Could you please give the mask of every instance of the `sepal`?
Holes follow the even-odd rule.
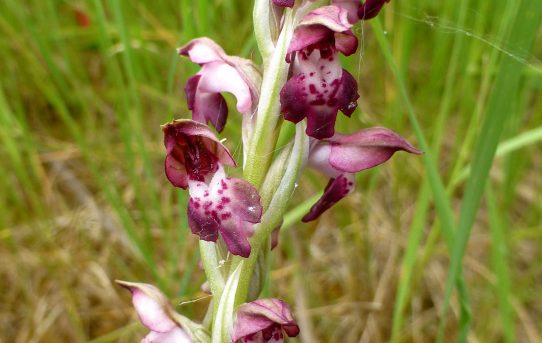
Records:
[[[127,289],[132,293],[132,301],[138,315],[142,324],[151,331],[142,341],[142,343],[202,343],[210,342],[210,338],[206,330],[199,324],[193,322],[175,311],[164,295],[159,289],[152,285],[143,283],[137,283],[115,280],[118,284]]]

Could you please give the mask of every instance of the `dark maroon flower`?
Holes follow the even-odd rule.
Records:
[[[350,116],[357,106],[356,100],[359,98],[356,81],[348,72],[342,69],[337,53],[339,51],[346,55],[352,54],[357,50],[358,40],[350,30],[352,26],[347,17],[347,10],[338,6],[331,5],[320,8],[307,14],[296,29],[288,50],[287,61],[292,63],[292,76],[280,91],[281,110],[285,119],[296,123],[307,117],[307,135],[320,139],[331,137],[334,133],[335,122],[338,110],[342,111],[345,115]]]
[[[296,337],[299,333],[299,327],[293,318],[288,304],[278,299],[260,299],[255,301],[241,305],[238,309],[233,334],[233,342],[252,343],[258,343],[271,342],[276,343],[283,342],[284,338],[284,333],[290,337]]]
[[[373,18],[377,16],[381,10],[385,3],[389,2],[391,0],[368,0],[363,3],[362,3],[358,9],[358,17],[363,20],[368,20]]]
[[[307,222],[315,219],[341,199],[353,191],[355,179],[354,173],[374,167],[387,161],[397,151],[402,150],[411,153],[418,154],[422,153],[400,136],[391,130],[376,127],[362,130],[349,135],[336,134],[329,139],[313,142],[311,146],[308,164],[331,178],[326,187],[323,195],[304,217],[302,221]]]
[[[251,115],[257,103],[260,75],[253,63],[248,60],[233,56],[228,56],[221,47],[209,38],[197,38],[178,50],[180,55],[188,56],[192,62],[199,64],[202,68],[197,74],[188,79],[185,88],[188,106],[192,113],[192,119],[202,123],[207,123],[211,122],[218,132],[222,131],[227,120],[228,110],[226,102],[221,93],[226,92],[234,94],[237,100],[237,110],[241,113]]]
[[[177,120],[162,126],[164,137],[164,141],[166,148],[165,172],[167,177],[174,186],[189,190],[190,196],[188,207],[188,222],[192,232],[197,235],[203,240],[216,242],[220,234],[232,254],[246,257],[250,255],[251,248],[248,239],[253,233],[253,224],[261,222],[262,208],[260,204],[260,197],[255,187],[243,179],[227,177],[224,171],[223,165],[236,166],[235,162],[227,148],[223,145],[206,125],[190,120]]]
[[[295,0],[272,0],[273,4],[277,6],[284,7],[290,7],[290,8],[294,6]]]
[[[165,171],[167,177],[174,186],[187,189],[189,180],[200,181],[209,180],[217,169],[220,164],[235,166],[236,164],[228,149],[219,141],[213,133],[206,125],[190,120],[176,120],[161,127],[164,133],[164,143],[166,148]]]

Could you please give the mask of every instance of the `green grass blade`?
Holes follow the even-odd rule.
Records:
[[[495,155],[496,158],[505,156],[516,151],[527,147],[533,145],[542,141],[542,126],[529,130],[509,139],[502,142],[498,145]],[[468,178],[471,173],[471,166],[469,165],[462,170],[451,182],[452,187],[456,186]]]
[[[508,116],[512,113],[512,101],[517,91],[521,73],[524,65],[515,59],[504,55],[489,102],[486,117],[484,121],[473,158],[472,172],[467,183],[464,199],[462,204],[458,227],[451,256],[451,263],[445,291],[444,300],[439,327],[438,341],[443,342],[446,316],[454,286],[461,272],[462,260],[479,205],[483,196],[483,192],[501,134]],[[516,16],[515,24],[509,38],[509,42],[515,42],[517,48],[529,52],[542,16],[542,7],[535,2],[527,1],[522,1]]]
[[[491,234],[491,258],[493,270],[496,276],[496,289],[499,303],[500,317],[502,324],[502,330],[504,334],[505,343],[511,343],[515,342],[515,335],[514,314],[510,300],[511,290],[511,278],[508,263],[508,250],[507,237],[503,223],[504,219],[500,212],[491,186],[489,182],[486,188],[486,197],[488,206]]]
[[[419,145],[424,152],[423,160],[429,184],[432,191],[435,204],[445,237],[448,243],[452,241],[454,234],[454,219],[451,206],[443,184],[438,172],[437,166],[424,134],[422,130],[411,102],[404,82],[394,60],[388,43],[381,25],[378,20],[373,20],[372,25],[377,40],[388,64],[396,80],[399,91],[407,109],[407,113],[411,124],[415,132]],[[471,318],[467,289],[461,276],[457,280],[458,293],[460,297],[461,321],[461,335],[464,336]]]

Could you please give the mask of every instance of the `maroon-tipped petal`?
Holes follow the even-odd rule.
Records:
[[[391,0],[367,0],[359,7],[358,12],[358,17],[363,20],[368,20],[373,18],[377,16],[385,4],[386,3],[390,1]]]
[[[188,109],[192,111],[192,119],[195,121],[206,124],[211,123],[218,132],[222,132],[228,117],[228,108],[224,97],[219,93],[206,92],[198,88],[201,75],[197,74],[188,79],[185,87]]]
[[[421,152],[396,133],[388,129],[377,127],[361,130],[351,135],[337,135],[327,140],[331,145],[329,160],[330,165],[337,170],[344,172],[352,173],[357,172],[374,167],[387,161],[397,151],[404,151],[416,154],[421,154]]]
[[[132,301],[142,324],[148,328],[150,332],[147,336],[143,338],[142,343],[169,343],[173,342],[180,343],[192,343],[192,340],[174,317],[176,315],[173,309],[161,291],[153,285],[142,283],[136,283],[121,281],[116,282],[132,292]]]
[[[348,19],[348,11],[340,6],[336,5],[331,5],[319,8],[307,14],[301,21],[295,31],[288,48],[287,61],[290,53],[303,50],[314,45],[325,44],[330,44],[334,46],[336,50],[340,51],[347,56],[352,54],[357,50],[358,42],[357,38],[351,31],[352,24]]]
[[[234,326],[233,337],[234,342],[240,340],[250,342],[282,342],[282,330],[290,337],[296,337],[299,333],[299,327],[293,318],[288,304],[278,299],[260,299],[255,301],[241,305],[238,309]]]
[[[308,222],[317,219],[320,215],[354,190],[354,174],[345,173],[338,176],[338,177],[330,179],[321,198],[314,204],[306,215],[302,219],[303,222]]]
[[[334,37],[336,49],[342,53],[346,56],[350,56],[356,52],[358,47],[358,40],[351,30],[348,30],[343,32],[335,33]]]
[[[257,102],[259,83],[258,85],[259,73],[251,61],[233,56],[228,56],[221,47],[209,38],[199,38],[193,40],[178,50],[179,54],[189,57],[191,61],[200,65],[202,70],[188,80],[185,89],[189,109],[192,111],[194,120],[204,123],[210,122],[221,133],[226,122],[228,110],[227,105],[221,93],[227,92],[233,94],[237,101],[237,110],[241,113],[248,115],[252,113]]]
[[[338,98],[339,108],[344,114],[350,117],[357,107],[357,101],[359,98],[357,81],[355,79],[349,72],[344,69],[343,70],[341,81],[341,88],[338,94]]]
[[[393,131],[383,128],[369,128],[349,135],[335,134],[332,138],[312,142],[309,158],[309,166],[317,170],[331,178],[326,187],[323,195],[302,220],[306,222],[316,219],[322,213],[348,194],[354,190],[354,173],[374,167],[387,161],[397,151],[401,150],[416,154],[422,153]]]
[[[286,59],[287,62],[290,63],[289,57],[290,53],[300,51],[306,48],[321,42],[333,40],[334,36],[334,32],[328,28],[322,25],[310,25],[308,26],[301,26],[296,29],[288,47]]]
[[[252,224],[234,217],[232,219],[223,221],[220,227],[220,233],[230,253],[237,256],[248,258],[251,252],[251,247],[248,239],[253,233]]]
[[[348,19],[351,24],[354,24],[359,20],[358,15],[358,9],[361,5],[359,0],[334,0],[332,1],[333,5],[338,6],[342,8],[347,11],[348,15]]]

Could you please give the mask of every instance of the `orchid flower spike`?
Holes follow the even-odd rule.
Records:
[[[279,343],[284,341],[284,333],[290,337],[296,337],[299,333],[299,328],[292,316],[290,308],[286,303],[278,299],[261,299],[241,305],[238,309],[234,326],[233,337],[233,342],[252,343],[262,343],[266,342]]]
[[[141,343],[194,343],[195,341],[192,336],[189,329],[184,327],[181,323],[183,321],[189,321],[179,314],[175,312],[165,297],[158,288],[152,285],[143,283],[134,283],[122,281],[116,281],[118,284],[127,289],[132,293],[132,301],[140,320],[144,326],[148,328],[150,332],[147,336],[142,339]]]
[[[315,220],[325,211],[354,190],[355,173],[364,170],[372,168],[385,162],[397,151],[403,150],[410,153],[421,154],[422,152],[411,145],[396,133],[388,129],[376,127],[362,130],[349,135],[336,134],[331,138],[319,141],[315,140],[311,143],[309,159],[309,166],[323,173],[331,178],[328,183],[321,198],[317,202],[303,218],[303,222]]]
[[[227,104],[221,93],[226,92],[232,93],[237,98],[237,110],[244,115],[252,115],[257,105],[259,94],[259,85],[261,81],[261,76],[256,66],[249,60],[226,54],[222,48],[210,39],[205,37],[193,40],[177,50],[180,55],[188,56],[191,61],[200,65],[201,69],[197,74],[188,79],[185,88],[188,106],[192,113],[192,119],[202,123],[211,123],[218,132],[222,131],[226,123],[228,112]]]
[[[296,123],[307,117],[307,135],[321,140],[333,136],[335,123],[338,110],[342,111],[345,115],[350,116],[357,106],[358,93],[356,80],[346,70],[342,69],[337,54],[338,50],[347,56],[352,54],[357,50],[358,40],[350,29],[352,25],[348,19],[348,11],[341,7],[332,5],[319,8],[309,13],[304,17],[295,31],[289,46],[286,61],[292,63],[292,76],[280,91],[281,112],[286,120]]]
[[[251,249],[248,239],[253,233],[253,224],[260,222],[262,214],[262,207],[260,203],[260,197],[255,187],[243,179],[226,177],[223,165],[235,166],[235,162],[229,151],[218,139],[206,125],[190,120],[177,120],[163,126],[164,138],[167,154],[165,163],[166,175],[173,185],[184,189],[188,188],[190,196],[188,207],[188,222],[192,232],[197,235],[203,240],[216,242],[220,234],[229,250],[232,254],[246,257],[250,255]]]

